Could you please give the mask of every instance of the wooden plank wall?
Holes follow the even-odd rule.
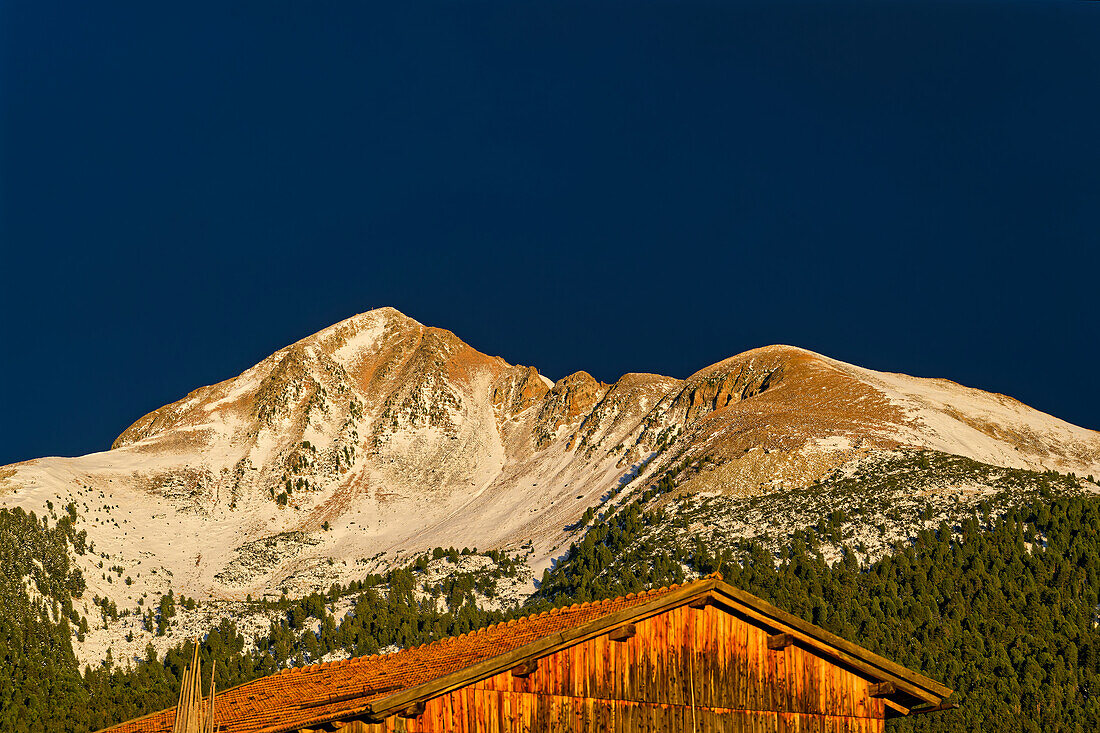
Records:
[[[613,642],[605,635],[541,659],[536,670],[525,678],[503,673],[427,702],[423,716],[407,719],[394,716],[379,724],[358,724],[342,729],[350,733],[416,732],[495,733],[566,731],[577,733],[683,731],[703,733],[881,733],[884,729],[884,702],[868,695],[869,682],[795,646],[776,651],[767,649],[767,632],[712,606],[701,609],[682,607],[636,624],[637,634],[624,642]]]

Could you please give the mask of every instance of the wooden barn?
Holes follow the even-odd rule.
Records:
[[[942,710],[951,689],[791,615],[712,576],[693,583],[553,610],[395,653],[291,669],[216,694],[214,731],[261,733],[340,730],[349,733],[416,731],[476,733],[551,731],[839,732],[856,733],[883,731],[886,718]],[[168,710],[111,728],[112,733],[172,732],[177,710]]]

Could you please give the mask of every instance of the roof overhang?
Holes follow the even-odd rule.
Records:
[[[418,704],[609,632],[626,624],[635,623],[684,605],[711,603],[775,634],[789,634],[795,643],[813,653],[841,665],[874,682],[891,684],[882,695],[892,716],[939,709],[952,690],[932,679],[904,667],[782,610],[715,577],[711,577],[658,596],[651,601],[627,608],[573,628],[562,631],[428,682],[376,700],[366,705],[362,717],[376,721],[401,713]],[[913,709],[922,703],[932,708]]]

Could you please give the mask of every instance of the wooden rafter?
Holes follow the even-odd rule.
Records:
[[[871,684],[869,688],[869,695],[872,697],[884,697],[895,694],[897,691],[897,687],[890,681]]]
[[[769,650],[779,651],[793,645],[795,640],[793,636],[788,633],[777,633],[769,636],[767,640],[767,646]]]
[[[887,698],[884,702],[888,710],[892,712],[895,716],[906,716],[910,714],[910,709],[905,707],[898,703]]]
[[[539,661],[536,657],[535,659],[526,660],[512,669],[511,672],[514,677],[525,678],[537,671],[539,665]]]
[[[631,622],[609,632],[608,636],[610,640],[618,642],[623,642],[628,640],[636,635],[636,626]]]

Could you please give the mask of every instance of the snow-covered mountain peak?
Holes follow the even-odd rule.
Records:
[[[35,510],[75,503],[97,552],[131,571],[132,584],[108,583],[99,568],[87,567],[91,594],[133,604],[144,593],[174,589],[199,598],[234,598],[320,589],[356,578],[364,569],[434,547],[531,548],[533,566],[542,568],[576,537],[575,524],[588,508],[621,500],[675,468],[682,492],[749,494],[810,485],[863,455],[924,447],[997,465],[1100,475],[1100,434],[1065,423],[1005,397],[946,382],[867,370],[792,346],[767,346],[738,354],[681,379],[633,372],[608,385],[582,371],[551,382],[534,369],[481,353],[449,331],[424,325],[388,307],[351,317],[287,346],[235,377],[199,389],[138,419],[116,440],[112,450],[75,459],[38,459],[0,469],[0,503]]]

